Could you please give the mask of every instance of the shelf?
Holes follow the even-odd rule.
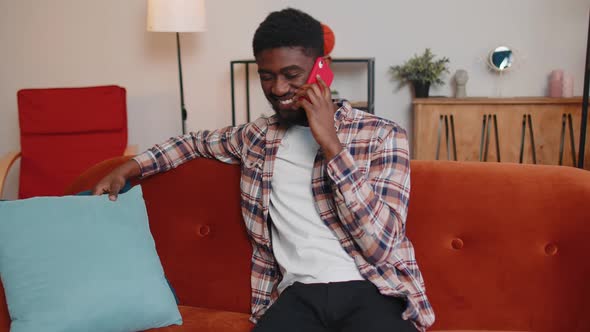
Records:
[[[353,107],[374,114],[374,103],[375,59],[373,58],[332,58],[332,64],[343,63],[362,63],[366,64],[367,70],[367,101],[350,102]],[[230,61],[231,89],[232,111],[232,126],[236,126],[235,91],[235,65],[244,65],[245,69],[245,78],[249,77],[250,64],[255,64],[255,60],[251,59],[244,59],[242,60],[234,60]],[[246,99],[246,116],[247,122],[251,122],[250,115],[250,83],[248,79],[245,79]]]

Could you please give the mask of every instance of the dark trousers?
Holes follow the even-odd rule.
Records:
[[[403,320],[401,316],[406,304],[405,300],[381,295],[373,284],[368,281],[350,281],[324,284],[308,284],[296,283],[284,290],[277,300],[268,310],[259,321],[252,332],[299,332],[303,331],[308,332],[396,332],[417,331],[410,321]]]

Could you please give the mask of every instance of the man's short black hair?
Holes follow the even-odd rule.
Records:
[[[254,35],[253,42],[253,48],[254,56],[257,56],[260,52],[268,49],[284,47],[302,47],[307,55],[315,57],[319,57],[324,55],[324,42],[323,29],[320,22],[309,15],[299,10],[291,8],[288,8],[283,10],[270,13],[257,29]]]

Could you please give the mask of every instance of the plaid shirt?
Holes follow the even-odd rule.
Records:
[[[311,186],[316,206],[321,218],[337,237],[343,248],[354,260],[362,276],[370,281],[385,295],[406,298],[408,305],[402,315],[404,319],[410,319],[419,330],[423,331],[434,323],[434,313],[425,293],[425,286],[415,258],[412,244],[405,235],[405,226],[410,190],[410,164],[407,138],[404,129],[392,122],[352,108],[348,102],[343,102],[335,115],[335,127],[344,149],[330,161],[326,161],[320,148],[315,161]],[[148,150],[135,158],[140,166],[143,177],[168,170],[197,157],[214,158],[223,162],[241,165],[241,183],[242,213],[253,247],[251,283],[252,289],[251,305],[253,322],[257,321],[278,297],[277,287],[281,277],[273,252],[268,225],[271,182],[275,158],[285,129],[279,125],[277,116],[261,118],[241,126],[191,133],[171,139]]]

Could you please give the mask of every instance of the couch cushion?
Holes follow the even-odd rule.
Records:
[[[205,332],[249,332],[253,328],[254,324],[250,322],[248,314],[194,307],[184,306],[179,306],[179,310],[183,318],[183,326],[174,326],[152,329],[145,332],[190,332],[194,331]],[[488,330],[467,330],[434,330],[431,332],[526,332],[524,331],[510,331]]]
[[[172,326],[148,330],[150,332],[184,332],[188,331],[211,332],[248,332],[255,326],[249,320],[249,314],[195,307],[183,306],[179,306],[179,310],[183,318],[183,326]]]
[[[590,208],[590,172],[569,167],[491,163],[425,162],[412,162],[412,189],[407,225],[407,235],[415,247],[417,260],[426,284],[426,290],[436,315],[434,330],[467,330],[471,329],[516,331],[529,330],[544,332],[567,331],[590,331],[590,319],[584,318],[590,310],[589,293],[590,267],[585,256],[590,252]]]
[[[109,201],[107,196],[43,197],[26,200],[0,202],[0,272],[12,321],[11,331],[133,331],[182,323],[171,291],[166,282],[148,225],[147,214],[140,187],[135,187],[114,202]]]

